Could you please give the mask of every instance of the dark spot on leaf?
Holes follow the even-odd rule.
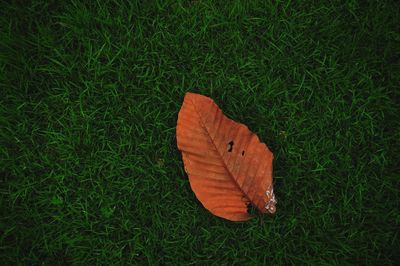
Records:
[[[231,141],[228,143],[228,152],[232,152],[233,147],[234,143],[235,142]]]

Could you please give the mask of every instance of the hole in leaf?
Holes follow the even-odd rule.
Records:
[[[257,213],[257,209],[250,203],[248,203],[247,206],[247,213],[251,215],[256,215]]]
[[[231,141],[228,143],[228,152],[232,152],[233,147],[234,143],[235,142]]]
[[[245,153],[244,149],[241,154],[243,157]]]

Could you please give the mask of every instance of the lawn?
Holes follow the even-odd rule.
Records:
[[[0,1],[0,265],[106,265],[129,264],[168,265],[304,265],[392,265],[400,262],[400,27],[400,5],[395,1],[241,1],[50,1]],[[247,222],[234,223],[214,216],[200,204],[191,189],[176,142],[175,131],[177,117],[184,95],[189,91],[212,97],[229,118],[247,125],[274,153],[274,189],[278,201],[276,216],[260,215]]]

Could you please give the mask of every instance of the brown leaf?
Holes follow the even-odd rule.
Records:
[[[252,218],[247,211],[247,205],[250,203],[263,213],[275,213],[276,200],[273,192],[272,179],[272,165],[273,155],[266,145],[260,142],[259,138],[244,125],[236,122],[226,117],[212,99],[198,94],[187,93],[178,116],[176,132],[178,149],[182,152],[185,170],[188,175],[191,187],[199,201],[214,215],[233,221],[243,221]]]

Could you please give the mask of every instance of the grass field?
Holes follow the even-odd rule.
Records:
[[[400,262],[400,30],[400,5],[394,1],[333,1],[329,2],[307,1],[146,1],[142,3],[113,1],[2,1],[0,5],[0,181],[0,265],[113,265],[117,264],[278,265],[347,265],[392,265]],[[212,97],[228,117],[249,126],[274,153],[274,186],[278,203],[276,217],[258,216],[249,222],[234,223],[214,216],[204,209],[191,190],[176,143],[175,133],[176,119],[186,91],[196,92]]]

